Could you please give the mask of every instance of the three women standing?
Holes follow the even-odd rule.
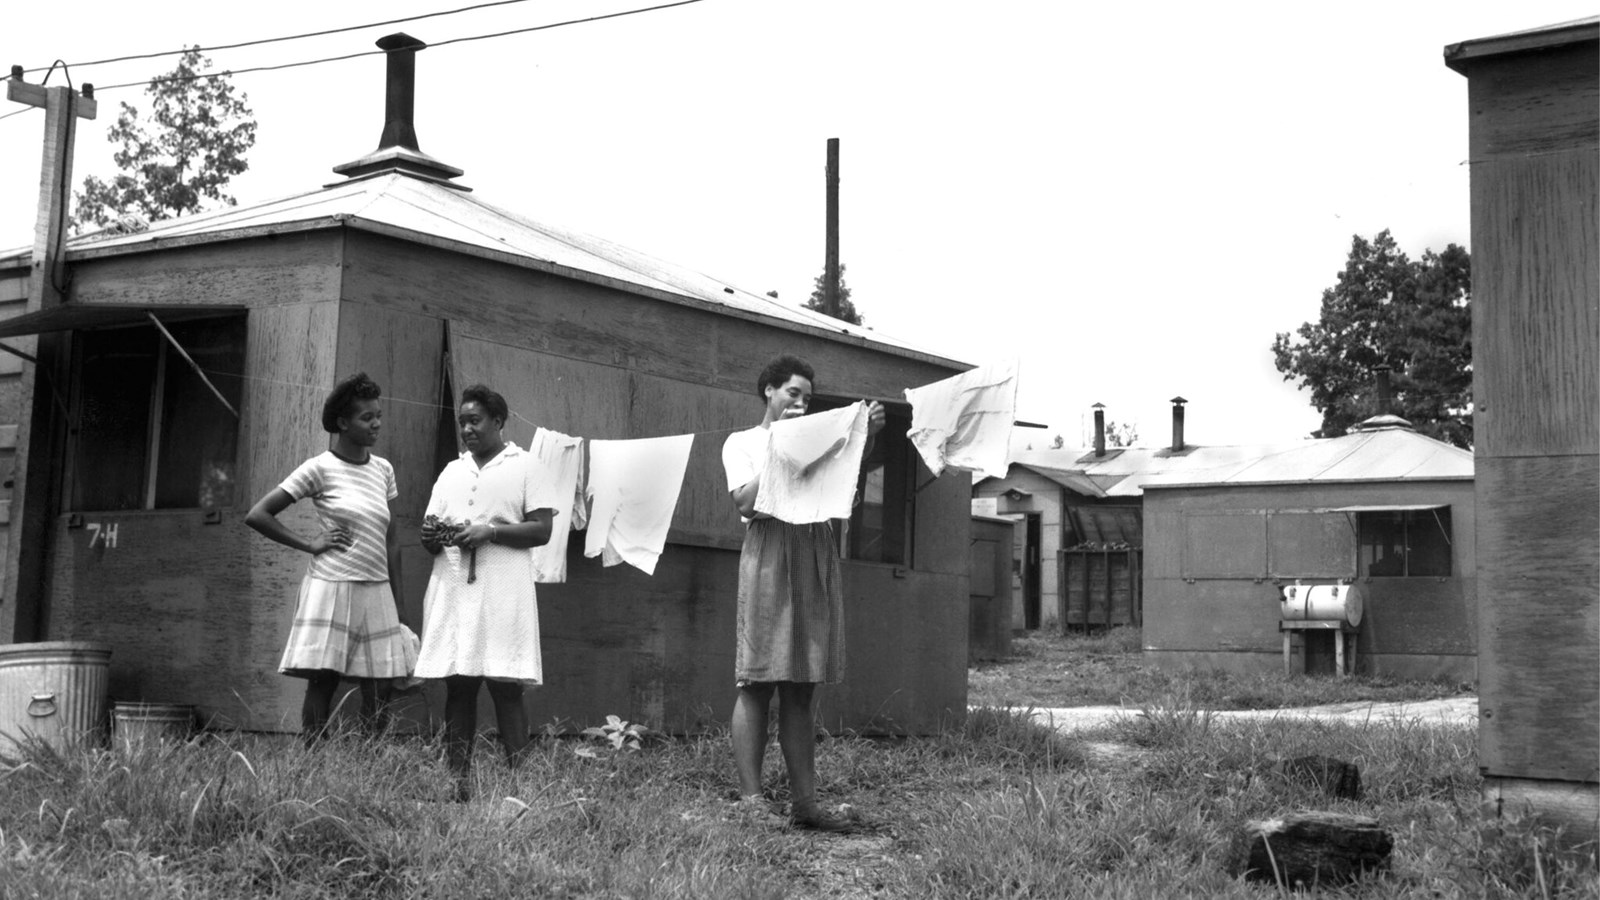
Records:
[[[479,688],[486,683],[494,706],[499,734],[509,763],[514,765],[529,742],[528,723],[522,701],[523,685],[542,683],[533,555],[527,551],[549,541],[553,510],[536,504],[539,485],[523,451],[500,434],[509,413],[504,397],[484,385],[464,389],[456,418],[466,450],[443,470],[433,488],[421,533],[423,547],[436,558],[424,602],[424,638],[415,673],[418,678],[444,678],[446,685],[445,717],[447,761],[457,780],[458,797],[467,797]]]
[[[334,693],[343,676],[360,680],[363,719],[378,723],[392,683],[406,681],[416,661],[415,638],[399,622],[396,598],[401,592],[398,536],[389,505],[398,495],[394,470],[388,461],[371,453],[382,427],[381,389],[363,372],[339,382],[323,404],[321,424],[335,438],[332,448],[302,463],[282,483],[256,502],[245,518],[247,524],[271,540],[311,555],[310,567],[303,578],[289,639],[280,663],[280,673],[307,680],[302,710],[303,737],[309,746],[326,732]],[[278,521],[277,515],[299,500],[308,498],[313,501],[320,530],[313,538],[303,538]]]
[[[795,524],[755,512],[771,424],[808,412],[815,376],[810,364],[787,354],[770,362],[758,377],[757,391],[766,406],[759,426],[729,435],[722,452],[730,494],[747,528],[740,559],[737,616],[736,683],[738,690],[732,720],[732,741],[742,803],[761,805],[761,771],[767,740],[768,708],[775,693],[779,702],[779,741],[790,780],[792,824],[820,830],[846,830],[853,824],[820,808],[816,800],[814,694],[816,684],[842,681],[844,664],[842,575],[833,530],[829,522]],[[878,403],[868,405],[868,441],[884,426],[885,413]]]

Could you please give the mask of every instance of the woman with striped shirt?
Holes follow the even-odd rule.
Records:
[[[393,465],[370,452],[382,427],[381,389],[363,372],[341,381],[327,398],[322,411],[322,427],[335,436],[332,448],[304,462],[249,510],[245,523],[273,541],[311,555],[310,566],[302,582],[288,642],[279,667],[281,673],[308,681],[302,711],[303,735],[308,747],[326,732],[335,692],[342,677],[357,679],[361,689],[363,721],[378,724],[391,687],[408,680],[417,660],[417,639],[399,622],[396,598],[400,593],[400,561],[397,534],[389,505],[398,495]],[[279,521],[276,516],[300,499],[312,499],[320,529],[311,539],[298,535]]]

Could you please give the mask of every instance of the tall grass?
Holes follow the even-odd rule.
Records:
[[[421,740],[335,740],[310,753],[290,739],[226,734],[138,751],[31,752],[22,763],[0,769],[0,897],[113,897],[471,898],[476,897],[716,898],[731,897],[1273,897],[1276,891],[1233,878],[1226,865],[1242,822],[1305,807],[1374,815],[1396,838],[1391,871],[1348,888],[1318,892],[1329,897],[1595,897],[1593,857],[1561,853],[1554,835],[1529,819],[1482,820],[1474,736],[1469,728],[1297,721],[1226,721],[1176,695],[1094,732],[1068,737],[1039,726],[1021,711],[980,710],[938,736],[889,740],[827,735],[817,749],[822,801],[852,804],[866,822],[865,833],[843,838],[788,830],[777,817],[752,819],[722,798],[734,786],[726,736],[649,741],[641,751],[578,756],[574,739],[544,739],[519,769],[510,770],[483,744],[472,802],[456,803],[435,744]],[[1360,765],[1365,791],[1361,801],[1333,800],[1279,772],[1278,760],[1315,753],[1341,757]],[[781,766],[774,751],[768,758],[768,783],[782,795]],[[1112,756],[1086,754],[1085,740],[1126,748]]]

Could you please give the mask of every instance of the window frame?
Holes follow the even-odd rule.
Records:
[[[1454,541],[1454,519],[1448,504],[1430,505],[1353,508],[1343,510],[1354,517],[1353,525],[1356,532],[1356,561],[1359,577],[1370,580],[1376,578],[1450,578],[1455,576]],[[1399,515],[1402,572],[1375,574],[1370,571],[1374,563],[1367,559],[1369,527],[1375,526],[1375,520],[1370,517]],[[1445,550],[1443,571],[1412,572],[1413,562],[1418,553],[1418,546],[1412,535],[1434,532],[1443,538]]]
[[[859,563],[900,568],[915,568],[916,499],[920,487],[917,483],[920,458],[908,436],[912,416],[910,403],[882,398],[864,398],[840,394],[814,393],[808,412],[821,412],[848,406],[863,399],[878,401],[884,408],[886,416],[885,426],[876,437],[874,450],[889,454],[891,442],[903,441],[900,458],[903,499],[901,503],[903,521],[898,560],[869,558],[858,555],[857,539],[865,530],[861,523],[868,505],[865,501],[867,479],[870,471],[864,466],[857,479],[857,501],[848,520],[835,520],[842,523],[835,528],[836,544],[841,560]],[[898,432],[899,437],[887,436],[895,434],[896,420],[905,427]],[[885,465],[886,485],[889,468]]]
[[[247,310],[238,307],[185,309],[175,316],[164,310],[141,307],[82,311],[67,321],[72,324],[68,335],[69,358],[68,431],[60,483],[59,507],[63,512],[135,514],[239,508],[247,500],[239,495],[239,462],[243,449],[243,384],[248,357],[249,325]],[[172,345],[177,336],[170,338],[149,319],[156,314],[165,329],[181,329],[196,322],[236,322],[240,388],[232,412],[207,391],[207,402],[214,404],[213,414],[233,420],[231,465],[235,480],[227,501],[221,504],[159,505],[163,459],[169,454],[164,451],[164,427],[173,416],[167,395],[172,366],[189,372],[188,364]],[[78,483],[82,475],[80,454],[84,439],[81,420],[86,399],[83,368],[86,355],[85,341],[92,334],[121,331],[132,334],[137,330],[145,330],[156,346],[154,371],[144,393],[148,404],[141,450],[143,454],[139,506],[120,508],[76,503]]]

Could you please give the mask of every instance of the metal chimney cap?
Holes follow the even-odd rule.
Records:
[[[1181,396],[1176,396],[1169,401],[1174,404],[1181,405],[1189,402]]]

